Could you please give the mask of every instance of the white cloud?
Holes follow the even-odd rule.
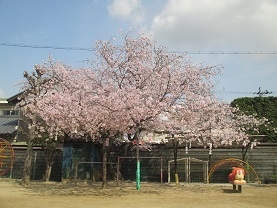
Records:
[[[4,91],[0,88],[0,98],[5,98],[5,96],[6,96]]]
[[[151,28],[154,38],[161,41],[171,47],[186,47],[187,50],[261,50],[276,50],[277,44],[277,21],[277,2],[273,0],[251,0],[251,2],[242,0],[169,0],[162,10],[153,20]]]
[[[112,2],[107,8],[109,12],[110,16],[123,20],[128,21],[130,24],[131,22],[131,29],[136,28],[139,30],[144,27],[145,16],[144,11],[141,6],[141,0],[113,0]]]
[[[111,2],[113,3],[108,6],[108,10],[111,16],[125,19],[129,18],[132,14],[134,12],[140,8],[140,0],[114,0]]]

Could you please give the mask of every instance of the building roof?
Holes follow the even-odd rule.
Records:
[[[5,106],[10,106],[10,105],[7,100],[6,98],[0,98],[0,106],[2,106],[7,107]]]
[[[15,95],[7,99],[7,102],[11,105],[15,105],[19,102],[19,98],[23,93],[24,92],[20,92]]]
[[[0,98],[0,103],[8,103],[6,98]]]
[[[16,127],[18,124],[18,115],[1,115],[0,118],[0,134],[12,134],[16,132]]]

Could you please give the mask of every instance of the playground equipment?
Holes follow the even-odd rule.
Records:
[[[239,159],[233,158],[226,158],[228,159],[224,159],[220,160],[213,165],[211,167],[208,175],[209,181],[213,173],[219,168],[224,165],[228,165],[232,167],[236,167],[243,168],[246,173],[247,174],[249,175],[251,170],[255,177],[255,181],[258,182],[259,185],[261,182],[254,168],[248,163]]]
[[[244,180],[245,172],[243,168],[241,168],[233,167],[232,171],[229,175],[229,181],[232,185],[233,183],[233,190],[236,191],[236,185],[238,185],[238,192],[242,192],[242,186],[240,186],[246,184],[246,181]]]
[[[10,170],[12,169],[14,161],[14,151],[10,143],[7,141],[1,138],[0,139],[0,176],[4,175],[5,174]]]
[[[199,182],[208,183],[208,161],[205,161],[190,157],[185,157],[187,158],[183,158],[177,159],[179,170],[181,171],[184,169],[181,167],[184,167],[185,178],[185,182],[188,183],[192,182],[192,172],[200,174],[198,183]],[[171,179],[171,163],[174,163],[174,160],[172,160],[168,162],[168,183],[170,183]],[[179,181],[179,177],[177,175],[177,181],[178,179]],[[175,183],[180,182],[178,181]],[[176,175],[175,178],[176,180]]]

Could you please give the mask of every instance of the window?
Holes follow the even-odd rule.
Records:
[[[17,110],[2,110],[1,116],[2,115],[18,115],[19,111]]]

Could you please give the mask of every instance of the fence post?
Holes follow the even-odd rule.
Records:
[[[77,179],[78,169],[78,165],[79,161],[77,159],[75,167],[75,187],[77,184]]]
[[[168,183],[170,183],[170,160],[168,163]]]
[[[9,178],[13,178],[12,177],[13,165],[12,167],[11,165],[10,171]]]
[[[204,169],[205,173],[205,177],[206,183],[209,183],[208,168],[208,162],[205,162],[205,171]]]
[[[116,178],[117,182],[117,186],[119,186],[119,166],[120,160],[120,156],[118,156],[117,163],[117,180]]]
[[[203,182],[206,183],[207,183],[206,176],[206,163],[203,163]]]
[[[191,183],[191,157],[188,158],[188,162],[189,176],[189,183]]]
[[[189,181],[189,166],[188,161],[189,163],[189,157],[187,157],[185,161],[185,169],[186,179],[186,183],[190,182]]]
[[[160,174],[161,178],[161,186],[163,183],[163,158],[161,156],[161,174],[160,172],[161,176]]]

